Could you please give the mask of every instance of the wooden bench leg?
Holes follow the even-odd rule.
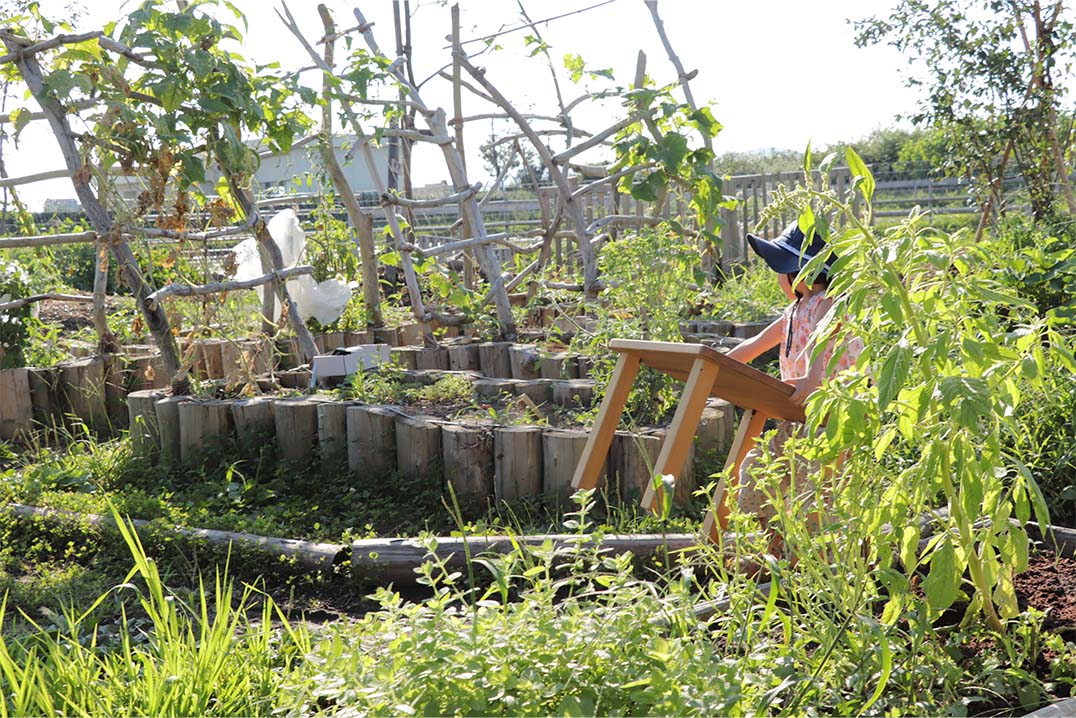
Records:
[[[730,510],[728,502],[730,498],[727,494],[732,494],[733,501],[738,480],[740,468],[746,455],[754,445],[766,422],[768,416],[756,410],[746,410],[731,446],[724,470],[718,480],[701,532],[712,542],[718,542],[721,534],[727,526]]]
[[[694,361],[675,414],[654,467],[655,474],[679,476],[693,443],[695,433],[718,373],[718,364],[699,358]],[[654,488],[653,482],[649,482],[642,500],[642,507],[656,512],[661,506],[663,491]]]
[[[615,367],[602,404],[574,474],[571,485],[573,490],[588,489],[595,488],[627,399],[639,370],[640,360],[638,356],[628,353],[620,354]]]

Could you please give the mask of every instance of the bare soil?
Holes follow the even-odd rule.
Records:
[[[70,331],[74,332],[87,327],[93,328],[92,304],[88,302],[76,302],[53,300],[49,299],[40,303],[38,317],[43,323],[61,325],[65,331]],[[106,312],[111,313],[119,307],[115,299],[111,298],[106,303]],[[86,296],[90,296],[87,292]]]
[[[1060,633],[1068,640],[1076,642],[1076,559],[1043,554],[1030,557],[1028,570],[1013,579],[1021,611],[1032,607],[1045,613],[1044,630]]]

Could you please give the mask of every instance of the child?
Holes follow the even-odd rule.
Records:
[[[834,348],[831,344],[812,361],[814,346],[810,341],[811,334],[831,309],[834,301],[828,295],[830,262],[826,263],[821,274],[809,285],[802,281],[794,285],[798,273],[805,264],[825,250],[825,242],[816,235],[807,247],[803,247],[806,237],[797,224],[791,224],[777,239],[769,240],[750,234],[746,235],[750,246],[777,274],[777,279],[783,291],[792,303],[778,318],[758,335],[741,343],[727,354],[731,358],[747,363],[776,346],[781,346],[779,356],[781,379],[795,387],[791,400],[800,405],[819,387],[830,363]],[[775,513],[766,493],[757,487],[754,474],[762,452],[757,446],[745,456],[740,468],[738,501],[741,511],[757,515],[764,528]],[[776,434],[769,443],[769,455],[775,457],[783,456],[785,443],[801,427],[791,422],[779,422]],[[859,339],[855,339],[848,343],[834,368],[834,372],[852,367],[864,347]],[[809,475],[818,471],[818,465],[810,466],[800,456],[793,456],[791,464],[797,474]],[[795,477],[790,470],[780,481],[780,491],[788,491]]]

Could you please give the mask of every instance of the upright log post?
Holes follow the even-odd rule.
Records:
[[[436,344],[429,323],[432,317],[425,308],[410,253],[402,250],[407,243],[393,206],[386,206],[384,210],[387,223],[400,259],[400,268],[404,275],[413,314],[418,322],[423,323],[425,341],[429,345]],[[314,63],[325,73],[335,76],[334,69],[326,64],[324,58],[318,54],[302,34],[285,2],[281,5],[285,15],[278,15],[292,33],[307,51]],[[368,142],[360,140],[359,149],[379,195],[386,193],[385,181],[379,174],[377,165]],[[350,103],[342,99],[340,104],[357,138],[366,136]]]

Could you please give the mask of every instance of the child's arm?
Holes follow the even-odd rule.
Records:
[[[759,334],[742,342],[728,352],[726,356],[744,363],[749,363],[770,349],[778,345],[784,337],[786,328],[786,318],[782,315],[768,326]]]

